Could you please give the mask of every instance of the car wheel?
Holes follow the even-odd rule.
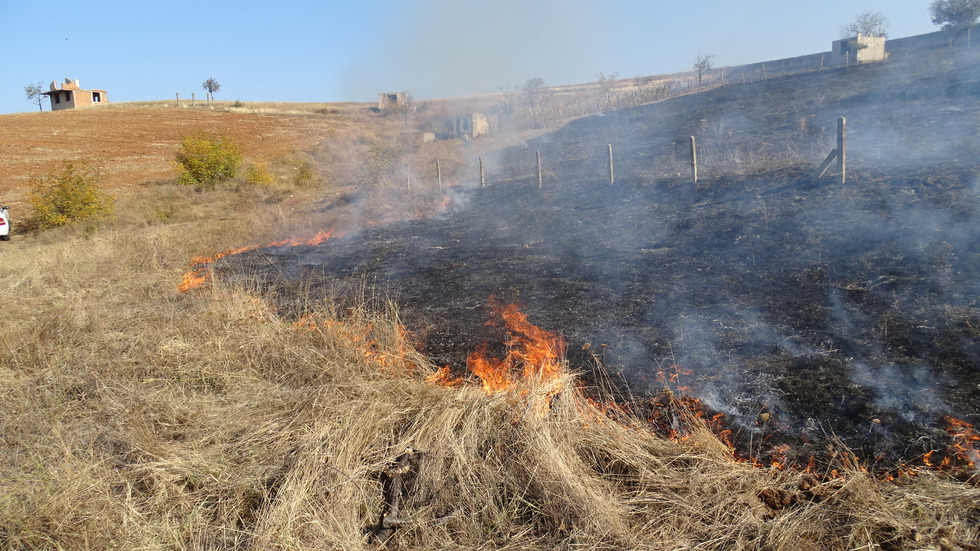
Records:
[[[9,235],[4,235],[0,236],[0,241],[9,241],[10,239],[10,235],[8,234]]]

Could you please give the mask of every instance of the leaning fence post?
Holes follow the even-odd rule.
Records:
[[[610,184],[614,184],[614,171],[613,156],[612,145],[608,143],[609,170],[609,174]]]
[[[837,157],[838,163],[837,167],[840,174],[840,181],[842,184],[846,182],[846,145],[845,141],[846,135],[846,121],[845,117],[840,117],[838,120],[837,147],[838,156]]]
[[[818,174],[817,179],[822,178],[831,164],[837,157],[838,153],[838,149],[833,149],[827,156],[824,161],[821,165],[818,170]]]
[[[696,142],[694,136],[691,136],[690,139],[691,160],[692,172],[692,179],[694,184],[698,182],[697,165]]]
[[[441,191],[442,187],[441,172],[440,161],[436,159],[436,167],[437,177],[438,187]]]
[[[543,188],[543,181],[541,163],[541,156],[540,151],[536,151],[537,163],[537,170],[539,189]]]
[[[479,160],[480,170],[480,174],[481,188],[485,188],[485,177],[484,166],[482,157],[480,157]]]

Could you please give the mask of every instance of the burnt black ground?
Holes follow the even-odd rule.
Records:
[[[370,228],[318,246],[262,249],[222,259],[215,269],[226,278],[244,277],[265,287],[288,312],[300,297],[333,295],[366,287],[391,296],[433,360],[463,373],[466,355],[486,340],[499,349],[503,331],[486,325],[488,296],[523,304],[531,322],[566,337],[570,368],[591,373],[597,361],[623,378],[634,397],[652,396],[666,385],[656,373],[681,371],[679,382],[671,382],[727,416],[743,450],[762,456],[774,444],[788,441],[803,458],[836,439],[867,457],[910,460],[947,445],[943,415],[980,422],[980,228],[977,223],[980,206],[980,67],[976,53],[892,61],[881,65],[797,76],[755,85],[730,86],[694,96],[580,120],[498,158],[487,189],[454,190],[455,204],[436,217]],[[815,177],[814,168],[830,148],[836,117],[848,116],[851,169],[847,183]],[[683,156],[689,135],[696,135],[703,149],[702,182],[687,182]],[[609,185],[605,153],[611,142],[617,155],[615,184]],[[542,151],[546,177],[541,190],[533,171],[534,151]]]

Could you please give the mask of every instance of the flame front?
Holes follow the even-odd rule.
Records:
[[[178,285],[178,291],[182,293],[199,288],[212,280],[211,265],[220,258],[263,248],[306,245],[311,246],[319,245],[332,238],[342,236],[332,230],[320,230],[312,238],[293,238],[272,243],[262,246],[253,246],[230,250],[217,254],[212,257],[200,256],[192,258],[189,264],[189,268]]]
[[[953,438],[952,450],[955,454],[957,458],[965,463],[968,468],[980,469],[980,452],[976,447],[980,441],[980,436],[974,430],[972,425],[964,421],[947,416],[946,420],[949,424],[947,431]]]
[[[488,300],[489,306],[503,321],[508,331],[508,339],[504,343],[509,349],[503,359],[496,359],[488,354],[486,343],[467,356],[467,368],[481,379],[485,392],[490,393],[512,389],[516,383],[515,372],[522,372],[524,381],[548,382],[557,380],[562,373],[562,360],[567,345],[561,336],[544,330],[530,323],[517,304],[502,304],[492,295]]]

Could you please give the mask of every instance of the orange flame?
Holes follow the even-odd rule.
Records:
[[[179,293],[185,293],[190,290],[197,289],[212,281],[213,274],[210,267],[214,262],[221,258],[263,248],[307,245],[312,246],[319,245],[332,238],[342,236],[332,230],[320,230],[312,238],[292,238],[272,243],[262,246],[253,246],[230,250],[215,255],[211,257],[199,256],[192,258],[189,264],[189,269],[183,277],[177,288]]]
[[[946,417],[946,420],[949,425],[947,431],[951,436],[953,440],[951,449],[955,454],[956,458],[963,462],[967,467],[974,468],[980,468],[980,452],[976,447],[977,443],[980,442],[980,435],[977,434],[970,423],[951,417]]]
[[[461,378],[452,377],[450,366],[446,365],[424,378],[426,382],[445,387],[454,387],[462,385],[465,381]]]
[[[487,352],[486,342],[467,357],[467,368],[481,379],[485,391],[489,393],[511,389],[516,385],[515,370],[522,370],[524,380],[545,382],[555,380],[563,373],[562,362],[566,347],[565,340],[560,336],[542,329],[530,323],[524,313],[520,311],[519,306],[513,303],[504,305],[491,296],[488,300],[489,306],[503,321],[508,331],[508,340],[504,343],[508,348],[506,356],[502,359],[493,358]]]
[[[771,468],[779,470],[786,470],[787,466],[787,458],[785,454],[791,448],[787,443],[773,447],[770,452],[771,464]]]

